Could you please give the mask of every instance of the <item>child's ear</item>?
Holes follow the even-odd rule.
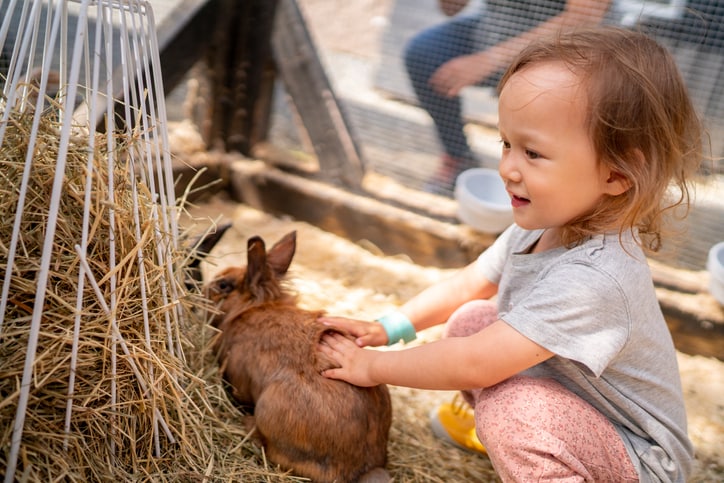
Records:
[[[628,178],[619,172],[611,170],[610,169],[608,178],[606,181],[606,193],[612,196],[617,196],[623,194],[631,188],[631,183]]]
[[[625,175],[619,171],[615,170],[612,165],[608,165],[607,172],[603,174],[606,176],[605,184],[605,188],[606,193],[612,196],[618,196],[628,191],[632,185],[631,180]],[[635,165],[643,165],[645,162],[645,158],[643,152],[638,148],[631,150],[631,154],[635,159],[630,162]]]

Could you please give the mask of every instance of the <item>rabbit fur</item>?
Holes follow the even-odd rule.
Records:
[[[249,239],[247,249],[247,266],[226,268],[206,286],[206,294],[220,310],[211,322],[220,332],[213,347],[225,380],[229,383],[233,398],[243,405],[253,406],[253,418],[259,438],[270,461],[303,476],[319,482],[387,482],[391,479],[384,467],[386,463],[388,434],[391,422],[391,402],[387,387],[383,385],[366,388],[354,386],[342,381],[328,379],[319,374],[324,370],[333,367],[334,363],[317,349],[321,336],[331,329],[317,321],[324,312],[303,310],[297,306],[295,295],[285,289],[283,282],[296,248],[296,232],[289,232],[267,252],[264,241],[257,235]]]

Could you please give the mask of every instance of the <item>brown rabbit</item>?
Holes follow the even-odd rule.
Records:
[[[211,323],[222,332],[214,346],[225,380],[231,385],[233,397],[242,404],[255,406],[253,416],[257,431],[269,460],[297,474],[319,482],[390,481],[385,469],[388,435],[391,422],[391,403],[387,386],[364,388],[321,376],[321,371],[333,367],[333,363],[317,349],[321,336],[330,329],[317,321],[322,312],[304,310],[296,306],[296,297],[284,289],[282,282],[296,249],[296,231],[285,236],[266,253],[264,241],[258,235],[248,240],[247,267],[234,267],[223,270],[206,288],[207,296],[216,303],[221,312]]]

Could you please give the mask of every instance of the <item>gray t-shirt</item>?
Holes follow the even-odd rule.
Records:
[[[553,378],[591,404],[611,421],[621,436],[643,482],[654,481],[685,482],[692,466],[693,448],[688,438],[686,416],[676,355],[671,336],[660,309],[645,256],[630,233],[599,235],[572,249],[560,248],[534,254],[528,253],[531,246],[542,235],[542,230],[526,231],[512,224],[475,262],[488,280],[498,284],[498,316],[523,335],[554,353],[554,357],[526,371],[525,375]]]

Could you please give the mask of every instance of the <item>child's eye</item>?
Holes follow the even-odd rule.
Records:
[[[510,149],[511,146],[510,143],[501,139],[500,142],[502,145],[503,149]]]
[[[536,152],[530,150],[526,150],[525,153],[528,158],[533,159],[537,159],[539,156],[540,155]]]

